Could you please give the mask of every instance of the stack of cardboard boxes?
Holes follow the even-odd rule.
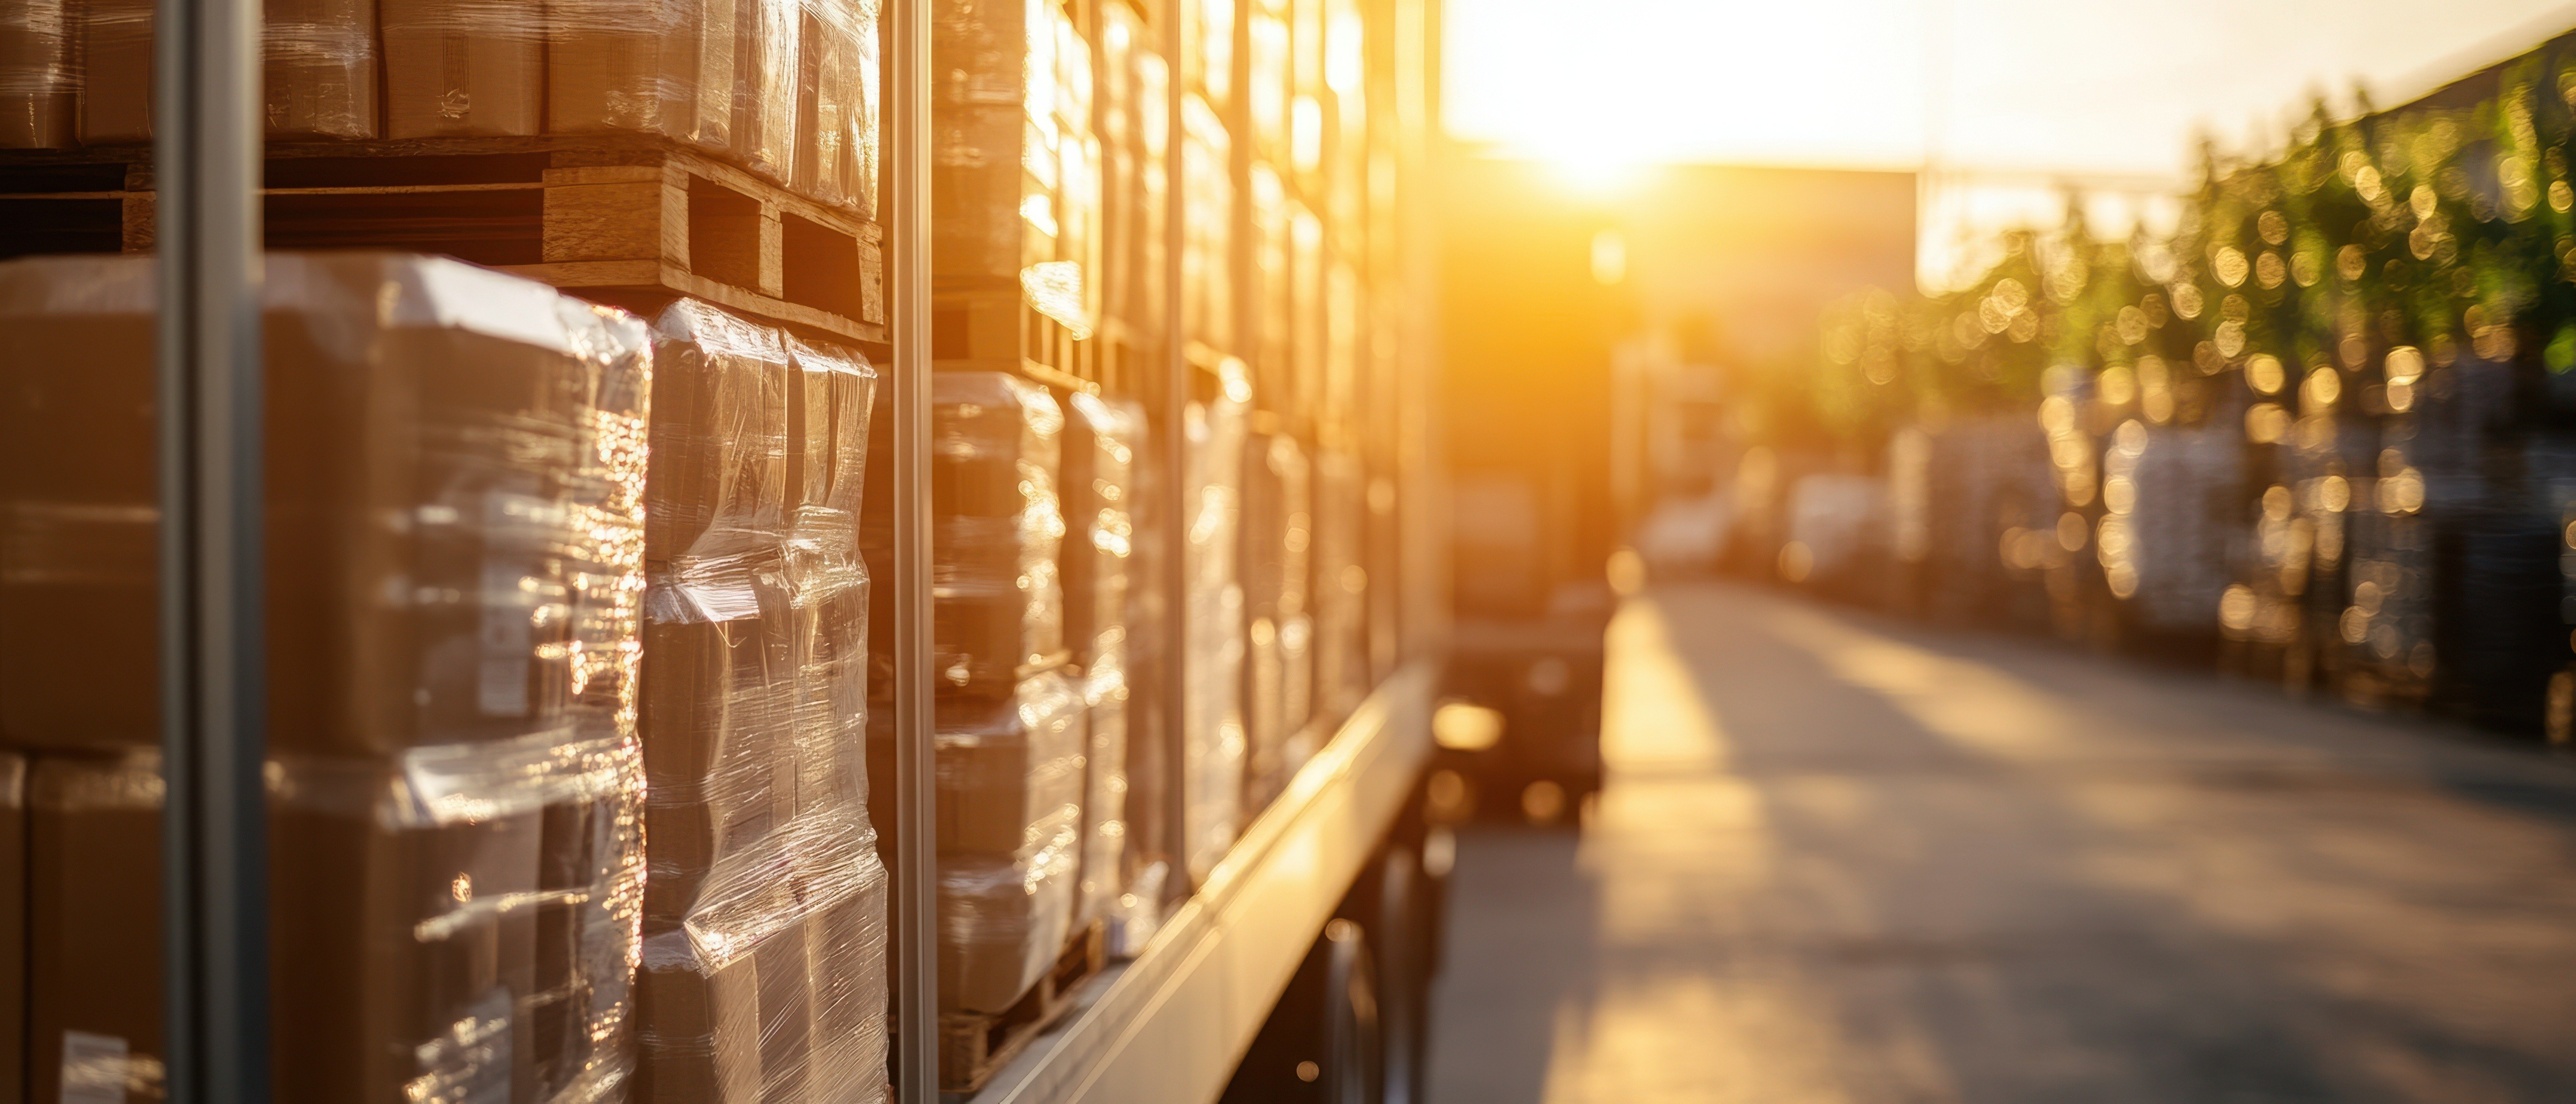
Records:
[[[1130,627],[1131,564],[1136,556],[1135,473],[1145,416],[1133,402],[1114,402],[1078,392],[1070,398],[1063,498],[1070,531],[1064,559],[1067,588],[1067,636],[1082,677],[1089,722],[1078,922],[1121,921],[1142,911],[1142,901],[1120,902],[1134,876],[1128,846],[1128,746],[1130,735]],[[1160,873],[1146,879],[1159,887]]]
[[[875,1101],[885,1086],[886,881],[864,805],[868,578],[856,539],[875,377],[864,362],[683,300],[652,326],[533,284],[441,260],[353,254],[269,258],[268,413],[271,920],[278,1096],[295,1101]],[[0,432],[7,539],[0,546],[0,912],[3,970],[0,1082],[41,1100],[150,1096],[160,1075],[159,775],[155,691],[151,262],[83,259],[0,265]]]
[[[268,781],[276,1092],[283,1101],[594,1100],[615,1093],[635,1066],[627,1011],[644,877],[636,717],[649,355],[641,323],[514,279],[435,259],[347,253],[267,260]],[[162,1038],[151,319],[155,269],[147,259],[68,259],[0,264],[0,498],[9,532],[0,552],[0,788],[11,804],[0,837],[22,833],[23,848],[0,849],[0,935],[25,938],[0,956],[32,967],[0,1001],[28,1030],[0,1035],[30,1100],[145,1098],[159,1093]]]
[[[878,152],[877,0],[568,0],[542,5],[472,0],[283,0],[266,6],[264,79],[268,136],[273,140],[411,139],[625,131],[659,135],[718,154],[814,198],[868,215],[874,210]],[[140,144],[153,136],[153,0],[0,0],[0,149]]]
[[[1248,622],[1245,681],[1246,801],[1252,809],[1265,806],[1314,752],[1318,738],[1307,729],[1312,712],[1314,624],[1308,594],[1314,547],[1312,472],[1305,451],[1291,435],[1263,433],[1247,437],[1242,576]]]
[[[1070,371],[1070,345],[1093,336],[1101,319],[1101,143],[1095,131],[1091,47],[1062,5],[1044,0],[938,0],[933,25],[933,67],[945,76],[934,84],[933,268],[941,298],[936,311],[933,356],[956,367],[1018,371],[1027,360]]]
[[[1078,900],[1086,778],[1087,707],[1066,646],[1067,595],[1058,565],[1068,528],[1057,489],[1067,425],[1063,408],[1045,389],[1005,373],[940,373],[933,382],[934,676],[939,685],[936,745],[941,999],[944,1010],[995,1013],[1007,1010],[1054,964],[1071,931]]]
[[[643,903],[643,969],[637,1013],[644,1053],[638,1099],[653,1101],[874,1101],[885,1085],[886,880],[866,811],[867,574],[857,540],[875,375],[851,354],[810,345],[689,300],[667,309],[652,331],[657,366],[645,554],[651,581],[643,643],[642,747],[650,794],[644,808],[651,872]]]
[[[1184,420],[1183,524],[1185,540],[1181,571],[1186,623],[1182,698],[1183,858],[1193,882],[1204,879],[1231,847],[1245,819],[1244,786],[1247,745],[1241,681],[1245,665],[1245,593],[1238,574],[1242,476],[1250,384],[1243,376],[1229,373],[1215,398],[1189,404]]]

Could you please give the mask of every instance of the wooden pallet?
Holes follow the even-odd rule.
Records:
[[[1098,392],[1122,382],[1109,379],[1103,359],[1108,333],[1081,334],[1030,306],[1016,281],[982,277],[938,279],[932,291],[931,351],[936,368],[975,371],[1012,371],[1057,388]],[[1109,330],[1123,333],[1114,321],[1102,324]]]
[[[876,345],[886,341],[881,228],[843,209],[807,198],[708,155],[646,134],[273,143],[266,148],[264,218],[271,249],[376,248],[441,253],[534,278],[591,298],[649,310],[682,294],[823,336]],[[0,157],[0,257],[40,253],[148,251],[154,239],[155,209],[149,148],[129,146],[57,151],[9,151]]]
[[[939,1078],[942,1093],[970,1093],[980,1090],[999,1070],[1070,1009],[1072,994],[1106,966],[1105,924],[1096,920],[1070,942],[1052,969],[1010,1009],[1000,1014],[946,1013],[940,1019]]]

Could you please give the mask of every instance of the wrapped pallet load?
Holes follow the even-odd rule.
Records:
[[[1181,567],[1186,626],[1182,730],[1185,859],[1193,881],[1204,879],[1230,848],[1242,824],[1247,747],[1241,682],[1245,656],[1245,598],[1236,565],[1241,509],[1242,467],[1250,387],[1241,373],[1228,373],[1224,392],[1212,401],[1192,403],[1185,412],[1184,526],[1187,539]]]
[[[1179,201],[1181,208],[1181,329],[1185,339],[1211,349],[1233,349],[1238,338],[1232,230],[1237,190],[1231,172],[1233,141],[1225,123],[1206,101],[1194,94],[1184,98],[1180,150],[1183,186]]]
[[[1313,539],[1312,477],[1305,450],[1285,434],[1253,434],[1247,438],[1240,555],[1246,624],[1245,667],[1246,809],[1253,812],[1267,805],[1315,749],[1306,729],[1312,702],[1313,623],[1308,601]]]
[[[884,1088],[885,877],[865,808],[867,578],[856,526],[874,374],[854,356],[804,345],[691,300],[668,309],[652,333],[658,371],[650,469],[641,737],[650,798],[644,810],[652,875],[645,894],[638,1022],[643,1052],[638,1099],[653,1101],[875,1100]]]
[[[1064,5],[1003,0],[940,0],[933,17],[933,64],[942,77],[935,85],[932,163],[933,263],[967,315],[965,350],[941,352],[940,356],[1019,364],[1023,305],[1080,338],[1095,332],[1099,316],[1100,141],[1092,132],[1091,51]]]
[[[949,695],[939,703],[936,748],[939,817],[938,936],[939,991],[942,1011],[998,1014],[1009,1010],[1049,972],[1072,931],[1082,853],[1085,708],[1082,686],[1059,667],[1034,674],[1000,700]]]
[[[644,871],[639,816],[644,791],[635,735],[649,357],[642,324],[527,282],[442,260],[367,254],[268,257],[266,373],[272,994],[277,1099],[292,1101],[597,1100],[617,1094],[633,1070],[630,991]],[[0,494],[10,529],[0,556],[0,743],[27,754],[28,1080],[32,1100],[147,1098],[161,1093],[158,737],[154,623],[153,265],[148,259],[82,258],[0,264]]]
[[[946,1010],[995,1014],[1007,1010],[1053,965],[1072,928],[1081,860],[1087,729],[1083,688],[1067,667],[1067,595],[1058,562],[1068,529],[1058,489],[1068,419],[1046,389],[1002,373],[955,372],[938,374],[933,385],[934,639],[932,660],[939,691],[937,742],[941,1002]]]
[[[1313,602],[1315,607],[1315,683],[1313,712],[1324,721],[1337,723],[1356,709],[1370,687],[1367,592],[1369,573],[1363,563],[1368,509],[1367,473],[1358,455],[1329,448],[1317,455]]]
[[[1128,884],[1127,823],[1130,636],[1138,621],[1130,614],[1131,564],[1135,558],[1134,474],[1145,421],[1141,406],[1077,392],[1071,399],[1064,473],[1065,507],[1070,529],[1064,563],[1067,594],[1067,637],[1082,675],[1089,722],[1079,921],[1105,919],[1117,911]]]

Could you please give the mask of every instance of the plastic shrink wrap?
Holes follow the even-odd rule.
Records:
[[[1135,7],[1107,4],[1097,9],[1101,60],[1095,93],[1101,155],[1100,262],[1101,308],[1107,317],[1119,319],[1146,341],[1162,333],[1166,314],[1164,257],[1169,195],[1169,81],[1167,63],[1154,49],[1154,31]]]
[[[27,1071],[27,977],[29,958],[27,919],[28,863],[26,789],[28,763],[25,756],[14,752],[0,752],[0,1083],[23,1092]]]
[[[1108,918],[1127,886],[1127,826],[1130,634],[1137,622],[1130,612],[1131,568],[1136,549],[1134,466],[1143,443],[1144,414],[1140,406],[1077,392],[1071,399],[1065,466],[1066,507],[1073,531],[1064,561],[1068,595],[1068,634],[1081,672],[1090,716],[1079,921]]]
[[[443,260],[355,253],[266,259],[268,591],[274,1034],[278,1099],[301,1101],[584,1101],[613,1097],[632,1070],[630,995],[642,874],[635,719],[646,400],[650,371],[641,324],[527,282]],[[0,497],[8,532],[0,542],[0,679],[6,682],[0,741],[34,751],[28,825],[30,1081],[37,1100],[111,1090],[154,1095],[160,1068],[156,654],[148,633],[154,600],[152,261],[81,258],[0,264]]]
[[[940,997],[943,1010],[997,1013],[1007,1010],[1054,964],[1070,933],[1079,893],[1085,775],[1085,702],[1081,683],[1063,670],[1049,670],[1020,682],[1012,696],[992,701],[952,696],[939,702],[936,742],[939,870],[938,898]]]
[[[723,156],[812,197],[873,215],[879,150],[877,0],[558,0],[543,5],[500,0],[267,0],[264,39],[267,134],[284,140],[519,136],[620,131],[655,134]],[[153,0],[8,0],[0,5],[0,149],[139,143],[152,137]]]
[[[1065,411],[1045,389],[1012,375],[981,372],[939,372],[932,381],[932,675],[937,688],[935,769],[938,779],[940,991],[945,1010],[997,1013],[1009,1008],[1057,957],[1070,930],[1078,889],[1085,779],[1083,685],[1066,670],[1067,595],[1058,560],[1068,528],[1057,489],[1067,427]],[[877,769],[892,769],[894,733],[879,722],[868,747]],[[890,558],[892,534],[879,525],[866,534],[871,553]],[[891,810],[874,810],[882,826]]]
[[[1313,751],[1306,725],[1311,711],[1313,622],[1308,600],[1313,545],[1312,478],[1305,451],[1293,438],[1278,434],[1254,434],[1247,439],[1241,549],[1246,631],[1245,675],[1246,797],[1248,812],[1265,807]]]
[[[1180,155],[1182,159],[1181,326],[1185,339],[1218,351],[1235,348],[1238,337],[1235,291],[1232,284],[1236,187],[1232,173],[1232,140],[1224,123],[1207,102],[1194,95],[1184,97]]]
[[[645,897],[638,1009],[642,1062],[637,1098],[650,1101],[873,1100],[883,1091],[886,880],[865,808],[867,576],[855,536],[874,374],[853,355],[806,346],[691,300],[670,307],[654,326],[657,416],[652,437],[641,740],[649,785],[646,819],[652,877]]]
[[[1204,878],[1232,845],[1242,823],[1247,745],[1241,688],[1245,656],[1245,607],[1237,560],[1248,387],[1238,373],[1227,378],[1228,394],[1187,407],[1184,423],[1186,449],[1183,583],[1186,627],[1182,723],[1185,857],[1193,882]]]
[[[263,70],[267,135],[274,139],[356,139],[379,137],[377,6],[367,0],[277,0],[266,5]],[[79,104],[78,137],[83,145],[139,143],[151,140],[153,126],[154,0],[86,0],[59,8],[73,13],[77,30],[62,83],[72,88]]]
[[[1025,674],[1066,660],[1066,594],[1057,560],[1068,529],[1056,486],[1066,426],[1064,410],[1043,387],[1004,373],[942,372],[934,376],[932,464],[933,527],[934,678],[942,694],[1006,698]]]
[[[1369,645],[1368,572],[1363,563],[1368,509],[1365,469],[1357,456],[1329,447],[1317,455],[1313,603],[1315,609],[1314,656],[1315,682],[1313,712],[1324,721],[1337,723],[1355,710],[1369,690]]]
[[[945,280],[1016,282],[1028,306],[1083,337],[1094,331],[1099,313],[1100,146],[1092,127],[1091,52],[1063,5],[1043,0],[941,0],[934,6],[933,67],[944,76],[935,84],[933,165],[934,265]]]
[[[77,11],[70,0],[6,0],[0,3],[0,149],[59,148],[75,143],[78,88],[74,54]]]

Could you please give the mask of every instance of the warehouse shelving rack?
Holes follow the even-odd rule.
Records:
[[[159,268],[160,673],[166,790],[164,916],[169,1099],[180,1104],[258,1104],[269,1098],[267,879],[262,769],[266,723],[263,608],[261,292],[262,206],[261,5],[253,0],[160,0],[151,215]],[[1433,664],[1418,657],[1386,677],[1201,884],[1182,887],[1181,900],[1149,945],[1083,984],[1064,1020],[1025,1049],[974,1099],[1010,1103],[1214,1099],[1348,889],[1413,800],[1428,756]],[[890,350],[892,566],[895,775],[870,787],[894,806],[892,951],[894,1100],[907,1104],[939,1101],[930,645],[930,0],[887,0],[882,9],[884,75],[883,318],[801,318],[771,302],[731,304]],[[1214,361],[1181,338],[1181,156],[1166,162],[1172,210],[1164,229],[1165,336],[1120,350],[1120,377],[1165,373],[1159,421],[1173,427]],[[1406,618],[1438,634],[1436,521],[1408,515]],[[1168,473],[1183,471],[1184,443],[1168,432],[1154,443]],[[1156,21],[1167,58],[1183,54],[1179,18]],[[1427,442],[1416,441],[1404,477],[1429,485]],[[1179,134],[1183,92],[1176,80],[1168,95],[1170,132]],[[1179,641],[1185,603],[1171,601],[1166,629]],[[1162,482],[1175,517],[1183,490],[1176,476]],[[1167,553],[1177,564],[1183,535],[1169,525]],[[1427,383],[1402,396],[1416,409],[1428,399]],[[1164,817],[1177,834],[1179,786]],[[1176,708],[1180,679],[1159,682]]]

